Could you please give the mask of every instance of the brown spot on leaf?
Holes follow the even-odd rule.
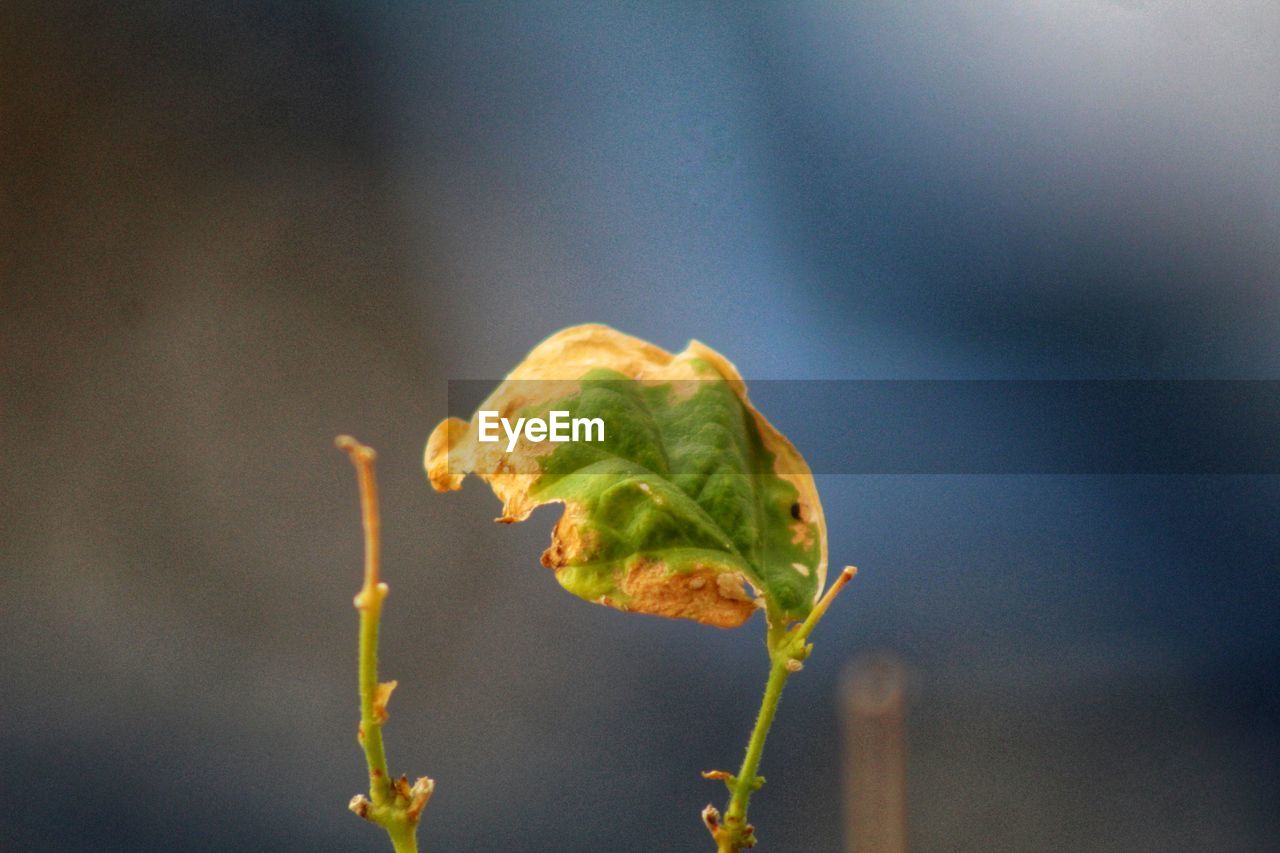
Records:
[[[563,514],[553,529],[551,544],[541,555],[541,564],[556,571],[578,560],[593,547],[593,540],[583,529],[582,522],[587,514],[581,504],[567,503]]]
[[[651,559],[638,559],[631,564],[621,582],[621,590],[627,597],[625,602],[606,598],[605,603],[616,608],[672,618],[685,618],[724,628],[739,627],[754,613],[758,605],[743,589],[742,576],[735,572],[726,572],[714,567],[700,567],[688,573],[671,573],[663,561]]]
[[[796,545],[800,545],[806,549],[812,546],[813,538],[813,534],[811,526],[801,521],[791,523],[790,528],[792,532],[791,544]],[[820,571],[820,577],[824,576],[824,572]],[[820,570],[824,567],[820,566]]]

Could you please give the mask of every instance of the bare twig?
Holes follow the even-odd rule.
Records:
[[[374,462],[377,453],[348,436],[339,436],[334,443],[349,455],[356,469],[360,493],[365,544],[364,582],[353,601],[360,618],[359,641],[359,689],[361,700],[361,718],[357,736],[364,750],[369,773],[370,786],[369,795],[356,795],[349,804],[349,809],[359,816],[383,827],[391,838],[396,853],[417,853],[416,831],[422,811],[434,790],[434,781],[422,776],[410,786],[406,776],[390,779],[381,729],[388,717],[387,704],[397,681],[378,682],[377,655],[381,609],[389,588],[380,578],[380,524]]]

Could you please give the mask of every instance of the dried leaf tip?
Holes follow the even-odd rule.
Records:
[[[375,721],[380,724],[385,722],[389,716],[387,706],[392,693],[398,685],[398,681],[393,681],[379,683],[375,690],[373,704],[373,713]]]
[[[410,822],[416,822],[433,794],[435,786],[434,780],[428,777],[419,777],[410,789],[411,803],[406,815]]]
[[[348,808],[355,814],[363,819],[372,820],[370,813],[372,807],[372,803],[368,798],[361,794],[357,794],[350,800]]]

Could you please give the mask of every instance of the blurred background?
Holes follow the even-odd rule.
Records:
[[[422,829],[424,849],[492,851],[707,850],[699,809],[726,797],[699,770],[737,767],[765,676],[759,623],[734,632],[620,614],[567,596],[537,562],[556,512],[499,529],[494,498],[478,482],[450,497],[431,494],[419,465],[425,437],[445,412],[448,379],[498,378],[544,335],[574,322],[605,322],[674,350],[695,336],[729,355],[749,379],[1280,379],[1280,7],[1268,0],[1063,2],[728,4],[17,3],[0,8],[0,422],[6,456],[0,503],[0,848],[7,850],[383,850],[386,838],[345,811],[366,777],[356,740],[355,637],[361,546],[354,475],[331,439],[347,431],[380,450],[388,598],[382,675],[399,680],[387,733],[393,770],[439,780]],[[833,563],[862,569],[815,637],[816,654],[789,686],[761,769],[770,781],[750,809],[766,852],[843,849],[841,673],[851,659],[887,653],[905,677],[908,835],[915,850],[1259,850],[1280,847],[1280,533],[1276,476],[821,476]],[[803,450],[823,444],[824,424],[791,409],[766,413]]]

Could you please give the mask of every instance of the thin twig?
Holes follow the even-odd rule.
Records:
[[[422,776],[411,787],[405,775],[393,780],[389,774],[381,729],[388,717],[387,703],[398,682],[378,682],[377,659],[380,619],[383,602],[388,594],[388,587],[380,578],[380,523],[374,463],[376,453],[349,436],[338,436],[335,444],[348,454],[356,469],[360,494],[365,546],[364,583],[353,600],[360,617],[359,640],[359,688],[361,703],[361,719],[357,734],[364,751],[368,767],[370,786],[368,797],[357,795],[348,806],[358,815],[383,827],[389,834],[396,853],[417,853],[416,831],[421,813],[435,788],[433,780]]]

